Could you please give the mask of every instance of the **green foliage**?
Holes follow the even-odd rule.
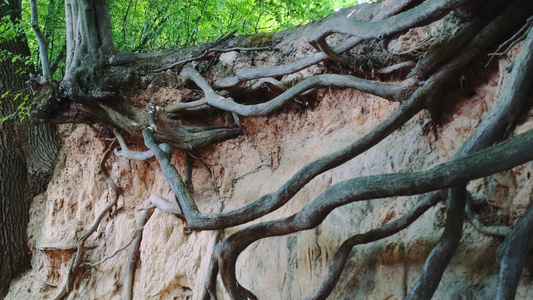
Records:
[[[19,20],[14,18],[13,15],[9,13],[0,19],[0,43],[5,45],[14,40],[25,40],[25,31],[24,24]],[[14,91],[4,91],[0,96],[0,104],[4,101],[11,101],[19,103],[17,109],[12,113],[4,117],[0,118],[0,123],[2,123],[9,119],[17,116],[23,119],[29,114],[29,108],[31,101],[30,97],[26,90]],[[32,62],[31,57],[12,52],[2,47],[0,50],[0,61],[6,61],[18,67],[15,73],[21,76],[31,70]],[[8,5],[7,0],[6,0],[0,6]]]
[[[48,57],[51,64],[57,64],[58,72],[54,72],[54,79],[61,80],[64,69],[64,57],[66,49],[65,31],[66,31],[65,21],[64,0],[37,0],[37,5],[39,9],[39,24],[45,38],[48,43]],[[35,36],[32,31],[30,19],[30,13],[31,15],[29,0],[22,0],[22,18],[21,27],[26,33],[29,48],[32,54],[31,60],[36,67],[37,74],[42,73],[40,69],[40,60],[38,48],[38,43]]]
[[[153,52],[178,47],[187,47],[213,41],[235,31],[239,34],[264,33],[251,39],[250,43],[260,43],[271,36],[269,33],[289,28],[322,18],[343,7],[370,1],[328,0],[319,1],[309,0],[290,0],[286,1],[274,0],[204,0],[176,1],[132,0],[128,1],[109,1],[113,30],[114,43],[119,50],[133,52]],[[65,36],[65,16],[63,0],[37,0],[39,11],[39,24],[49,47],[49,61],[60,70],[54,73],[54,79],[60,81],[64,72]],[[22,61],[23,65],[18,72],[22,74],[33,66],[37,66],[36,73],[40,73],[40,61],[37,41],[32,31],[30,19],[30,7],[29,0],[22,0],[22,20],[15,22],[8,16],[3,16],[0,20],[0,43],[17,38],[27,40],[32,56],[24,57],[0,48],[0,60]],[[16,115],[23,117],[27,115],[30,104],[29,98],[24,96],[17,112],[4,118],[1,122]],[[20,100],[21,94],[7,92],[1,96],[0,101],[5,99]]]
[[[15,39],[24,39],[24,31],[20,23],[13,20],[12,16],[8,14],[4,16],[0,19],[0,44],[8,42]],[[18,74],[22,74],[26,72],[30,63],[29,58],[21,55],[13,53],[7,50],[2,48],[0,51],[0,61],[11,61],[11,63],[15,63],[18,61],[22,62],[21,66],[17,71]],[[3,6],[7,4],[2,3],[0,6]]]
[[[18,31],[16,25],[11,22],[10,17],[8,14],[7,16],[3,16],[0,20],[0,43],[14,39]]]
[[[300,1],[294,0],[283,1],[277,0],[204,0],[176,1],[132,0],[128,1],[109,1],[115,44],[119,50],[131,52],[153,52],[178,47],[187,47],[215,40],[233,31],[242,34],[272,32],[286,29],[325,17],[340,8],[371,1],[357,0],[325,0],[321,1],[307,0]],[[39,11],[39,22],[49,46],[49,59],[52,64],[59,58],[58,63],[59,72],[54,72],[54,79],[60,80],[64,71],[65,31],[64,0],[37,0]],[[29,0],[22,0],[22,20],[20,29],[26,32],[28,44],[33,56],[31,60],[39,71],[38,43],[31,29]],[[14,34],[10,31],[4,32],[0,27],[0,35]]]
[[[18,61],[22,62],[24,64],[19,64],[20,66],[16,72],[16,73],[21,75],[26,73],[30,68],[32,61],[31,62],[31,57],[25,56],[23,56],[19,54],[15,54],[5,49],[1,49],[3,50],[0,50],[0,61],[11,61],[11,63],[15,63]]]
[[[0,118],[0,123],[2,123],[9,119],[19,116],[18,117],[22,120],[29,115],[29,113],[31,106],[31,100],[30,96],[26,91],[23,96],[22,96],[24,91],[12,92],[8,91],[1,95],[0,96],[0,104],[2,100],[3,101],[17,101],[22,97],[22,100],[14,112],[4,117]]]
[[[332,13],[337,9],[354,4],[354,1],[340,0],[327,0],[321,1],[305,0],[301,1],[291,0],[287,1],[271,0],[204,0],[182,1],[164,1],[134,0],[130,1],[110,1],[114,38],[115,44],[120,50],[138,52],[150,52],[177,47],[187,47],[215,40],[235,30],[239,34],[244,34],[279,31],[319,19]]]
[[[283,1],[277,0],[207,0],[175,1],[131,0],[129,1],[109,1],[115,44],[119,50],[133,52],[153,52],[178,47],[187,47],[215,40],[233,31],[242,34],[273,32],[286,29],[325,17],[338,9],[360,3],[378,1],[351,0],[325,0],[321,1],[307,0],[298,1],[294,0]],[[56,63],[59,71],[54,73],[54,78],[60,81],[64,70],[65,36],[65,16],[63,0],[37,0],[40,26],[49,45],[49,60],[52,64]],[[39,72],[40,61],[37,41],[31,29],[29,0],[22,0],[22,20],[15,31],[13,24],[5,21],[9,19],[5,16],[0,23],[0,41],[4,38],[12,38],[16,32],[25,32],[32,56],[31,60]]]

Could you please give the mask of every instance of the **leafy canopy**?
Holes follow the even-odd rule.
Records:
[[[117,47],[121,50],[139,52],[151,52],[176,47],[187,47],[215,40],[231,32],[236,31],[241,34],[278,31],[319,19],[344,6],[353,5],[355,1],[341,0],[326,0],[322,1],[304,0],[281,1],[277,0],[205,0],[183,1],[163,1],[136,0],[132,1],[114,1],[110,2],[114,37]]]
[[[160,1],[146,0],[116,1],[109,1],[114,43],[118,50],[130,52],[154,52],[177,47],[188,47],[216,40],[230,33],[245,34],[279,31],[310,22],[324,17],[341,8],[365,2],[376,2],[377,0],[366,1],[362,0],[325,0],[321,1],[307,0],[204,0],[182,1],[164,0]],[[65,13],[63,0],[37,0],[39,15],[39,26],[48,44],[48,59],[54,66],[54,78],[59,81],[64,73],[66,45],[65,36]],[[27,39],[32,57],[24,57],[20,55],[14,55],[6,50],[0,49],[0,60],[24,61],[25,68],[18,71],[21,73],[29,71],[34,74],[40,74],[40,61],[37,41],[32,31],[30,1],[22,0],[22,19],[15,22],[8,16],[2,16],[0,20],[0,43],[14,39]],[[10,98],[16,100],[22,95],[16,92],[7,91],[0,96],[0,101]],[[16,115],[24,116],[27,114],[29,104],[26,96]]]
[[[6,9],[7,13],[1,16],[0,17],[0,61],[7,61],[17,67],[16,74],[21,76],[28,71],[31,64],[30,58],[19,53],[14,53],[10,51],[10,47],[4,47],[11,41],[18,39],[24,39],[25,31],[21,22],[15,18],[17,14],[14,12]],[[18,105],[16,111],[6,115],[2,115],[0,119],[0,124],[11,118],[17,116],[24,118],[28,113],[28,103],[30,102],[29,95],[23,90],[14,91],[1,89],[0,96],[0,105],[4,101],[17,101]],[[3,3],[0,3],[0,7],[5,8],[9,4],[7,0],[4,0]],[[0,88],[3,86],[1,83]]]
[[[360,0],[325,0],[321,1],[307,0],[291,0],[287,1],[275,0],[204,0],[180,1],[164,0],[160,1],[146,0],[116,1],[109,1],[115,46],[121,51],[136,52],[153,52],[178,47],[188,47],[212,41],[235,31],[239,34],[249,34],[263,32],[272,32],[286,29],[322,18],[341,8],[368,1]],[[39,11],[39,22],[44,35],[49,44],[49,58],[51,62],[59,56],[65,47],[65,29],[64,2],[60,0],[37,0]],[[31,51],[34,55],[33,61],[38,64],[37,43],[30,27],[30,11],[29,0],[23,0],[23,21]]]

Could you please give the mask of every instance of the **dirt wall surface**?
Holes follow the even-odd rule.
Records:
[[[192,176],[195,200],[202,212],[216,212],[222,204],[224,211],[239,207],[277,189],[299,169],[313,160],[347,145],[364,135],[386,118],[400,105],[356,90],[329,88],[314,92],[315,103],[296,99],[281,110],[267,116],[243,118],[244,135],[200,150],[202,158],[195,161]],[[77,240],[114,196],[99,170],[99,162],[110,141],[86,125],[62,126],[63,144],[53,177],[47,191],[35,198],[30,214],[29,245],[33,255],[32,269],[13,282],[7,299],[51,299],[62,284]],[[269,220],[289,216],[308,204],[329,186],[354,177],[387,173],[425,170],[452,157],[493,105],[509,63],[520,48],[520,43],[507,55],[485,69],[477,68],[475,74],[465,74],[466,85],[450,95],[450,103],[439,125],[433,128],[430,114],[420,113],[399,130],[362,155],[315,178],[286,205],[260,220]],[[397,197],[354,203],[335,209],[317,229],[281,237],[269,238],[253,244],[238,258],[237,271],[239,282],[262,299],[301,299],[310,294],[325,276],[335,253],[342,242],[351,235],[368,231],[405,214],[418,197]],[[416,281],[425,259],[442,233],[445,207],[442,202],[405,230],[389,238],[354,248],[342,277],[329,299],[402,299]],[[144,229],[134,287],[134,299],[198,299],[201,293],[216,232],[190,232],[177,217],[156,209]],[[86,244],[91,248],[85,261],[93,263],[111,255],[131,240],[136,217],[151,193],[173,201],[173,195],[155,160],[135,161],[112,155],[106,165],[112,177],[123,191],[116,213],[106,216],[96,232]],[[502,239],[480,233],[467,221],[460,246],[435,294],[434,299],[489,299],[493,297],[497,279],[496,249]],[[486,211],[485,220],[495,225],[512,225],[531,203],[533,162],[509,171],[470,182],[468,188],[474,198]],[[69,299],[120,299],[128,253],[127,249],[95,267],[85,267]],[[230,52],[222,55],[216,67],[219,73],[233,73],[250,66],[267,65],[304,57],[311,49],[302,38],[288,40],[287,49],[299,49],[292,52],[254,55],[246,52]],[[516,299],[533,299],[531,270],[526,266]],[[148,84],[146,95],[167,102],[180,91]],[[322,72],[321,66],[315,66],[285,77],[284,82]],[[183,175],[185,168],[185,153],[175,150],[172,161]],[[510,135],[533,128],[533,119],[530,114]],[[428,29],[411,32],[413,46],[433,31]],[[224,230],[224,238],[240,229],[244,225]],[[143,150],[142,142],[137,141],[133,148]],[[227,299],[219,283],[221,299]],[[411,47],[405,41],[401,47]],[[164,76],[173,77],[172,71]]]

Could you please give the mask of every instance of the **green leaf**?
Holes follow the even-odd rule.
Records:
[[[3,94],[2,94],[1,98],[5,98],[10,92],[11,91],[7,91]]]
[[[227,1],[228,0],[217,0],[217,5],[216,3],[217,9],[217,10],[221,11],[225,6]]]

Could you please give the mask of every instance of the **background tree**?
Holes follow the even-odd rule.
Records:
[[[515,123],[527,106],[531,91],[533,35],[530,30],[533,7],[528,1],[429,0],[380,3],[354,14],[352,10],[342,10],[307,27],[307,40],[314,49],[307,57],[272,66],[251,68],[232,74],[217,74],[215,66],[220,53],[231,51],[287,51],[279,46],[286,40],[303,33],[297,30],[286,33],[234,37],[230,35],[201,46],[155,53],[139,53],[121,52],[114,43],[111,16],[107,1],[95,0],[76,1],[66,0],[65,4],[66,42],[65,74],[61,82],[44,82],[39,87],[35,115],[43,122],[103,123],[102,133],[114,131],[122,149],[118,154],[135,159],[157,159],[178,202],[168,202],[155,195],[149,199],[149,208],[157,208],[176,214],[185,221],[190,230],[218,230],[254,221],[288,203],[298,191],[315,177],[357,156],[380,142],[422,110],[429,110],[437,127],[446,99],[447,91],[457,74],[485,52],[506,40],[516,42],[521,34],[526,39],[496,105],[472,136],[451,160],[424,172],[387,174],[350,179],[331,186],[299,212],[287,218],[255,224],[237,232],[218,243],[213,251],[209,276],[205,284],[204,298],[216,298],[216,279],[219,273],[226,290],[233,299],[256,297],[237,281],[235,271],[237,258],[249,245],[261,239],[312,229],[319,225],[333,209],[352,202],[392,196],[426,194],[415,204],[410,212],[374,231],[353,236],[340,247],[328,276],[309,298],[320,299],[327,297],[339,279],[350,251],[355,245],[372,242],[399,232],[442,199],[447,203],[446,226],[441,239],[429,256],[419,279],[408,295],[408,299],[428,299],[433,294],[460,240],[468,198],[465,186],[468,181],[508,169],[532,159],[533,132],[528,132],[495,145]],[[402,104],[385,121],[359,140],[305,166],[274,192],[233,210],[210,213],[200,213],[190,190],[190,171],[183,178],[169,161],[172,153],[168,145],[186,151],[193,157],[197,148],[237,136],[243,132],[238,118],[264,115],[279,109],[293,98],[324,87],[353,88]],[[526,251],[533,239],[526,229],[531,223],[529,210],[507,238],[502,247],[499,298],[513,298]],[[160,29],[171,19],[164,12],[171,10],[170,3],[146,4],[144,13],[153,16],[136,31],[139,38],[129,50],[149,50],[147,41],[157,35],[181,45],[192,45],[199,40],[197,24],[169,38]],[[198,91],[180,103],[172,103],[171,99],[149,99],[131,101],[144,91],[143,77],[168,72],[180,73],[181,83]],[[388,43],[413,28],[429,25],[442,20],[447,26],[438,37],[415,51],[396,53],[389,51]],[[85,240],[96,228],[101,217],[82,237],[69,271],[68,279],[58,296],[63,298],[72,288],[83,258]],[[320,63],[322,73],[299,81],[284,81],[283,76]],[[133,139],[142,139],[149,149],[143,153],[130,152],[122,139],[122,133]],[[135,30],[126,23],[136,9],[127,5],[120,27],[123,41]],[[192,12],[198,23],[209,15],[205,2],[196,9],[176,6],[172,9]],[[128,274],[130,282],[135,269],[134,250]],[[131,295],[131,284],[126,284],[123,296]],[[266,1],[283,8],[291,5]],[[218,9],[227,4],[218,2]],[[104,213],[112,209],[109,204]]]
[[[3,96],[0,103],[0,119],[4,120],[0,125],[0,268],[0,298],[5,295],[10,282],[17,274],[29,266],[29,252],[27,248],[26,230],[28,222],[28,213],[32,198],[46,189],[47,180],[53,170],[57,147],[54,127],[49,125],[33,126],[31,118],[19,119],[19,113],[23,113],[29,91],[27,83],[29,77],[26,59],[30,54],[24,34],[18,27],[20,19],[21,9],[17,0],[0,4],[0,15],[2,19],[0,26],[0,47],[1,51],[0,66],[1,79],[0,84],[0,92]]]

